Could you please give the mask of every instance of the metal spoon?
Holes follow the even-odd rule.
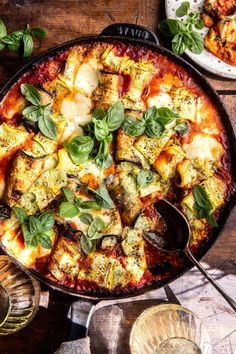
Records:
[[[151,232],[145,232],[144,235],[145,239],[149,242],[155,247],[162,250],[167,252],[176,251],[183,251],[189,259],[198,269],[210,282],[218,291],[236,312],[236,303],[222,288],[209,274],[200,264],[195,258],[191,252],[189,248],[189,242],[191,233],[188,221],[182,213],[174,206],[166,200],[163,199],[158,201],[155,205],[157,212],[162,216],[165,221],[167,227],[161,235]]]

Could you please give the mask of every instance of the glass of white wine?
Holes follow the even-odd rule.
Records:
[[[0,335],[6,335],[14,333],[27,325],[34,317],[38,309],[40,297],[40,286],[37,281],[29,276],[20,269],[11,261],[9,257],[2,255],[0,258]]]

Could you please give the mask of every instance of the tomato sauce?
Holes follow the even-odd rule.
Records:
[[[223,166],[217,170],[216,175],[228,182],[228,196],[230,196],[234,187],[232,185],[232,178],[227,136],[223,129],[223,125],[220,119],[220,115],[213,103],[196,81],[190,75],[186,70],[179,65],[173,62],[164,55],[147,50],[139,46],[126,45],[121,43],[115,45],[115,53],[119,56],[128,56],[135,61],[139,61],[143,59],[150,59],[155,65],[157,69],[155,74],[147,87],[143,96],[143,100],[146,104],[147,99],[161,92],[163,83],[170,82],[172,89],[188,89],[190,92],[203,99],[209,118],[205,123],[209,125],[213,122],[220,132],[214,136],[223,144],[226,152],[222,157],[222,162]],[[17,126],[22,117],[21,113],[22,97],[20,90],[20,84],[27,82],[39,88],[47,82],[56,79],[58,75],[64,67],[69,50],[65,50],[37,64],[19,79],[17,83],[12,87],[1,103],[0,108],[0,123],[5,121],[13,126]],[[127,293],[147,285],[168,279],[175,273],[183,269],[186,265],[186,258],[179,253],[172,252],[168,253],[154,248],[150,243],[146,242],[144,250],[148,268],[145,272],[141,280],[137,283],[131,282],[124,289],[116,288],[113,293]],[[47,270],[51,255],[36,260],[33,268],[54,282],[59,283],[69,288],[74,288],[82,292],[89,293],[109,293],[106,289],[100,287],[97,283],[86,280],[77,280],[77,278],[67,274],[59,281]],[[142,205],[145,215],[155,220],[161,231],[165,226],[163,220],[150,205],[161,196],[158,192],[150,196],[141,198]],[[101,251],[103,254],[117,259],[125,266],[126,262],[126,258],[119,243],[114,247],[105,249]],[[119,74],[118,89],[118,94],[121,98],[129,89],[132,81],[130,75],[123,74]],[[192,134],[201,132],[201,126],[189,120],[189,134],[178,137],[181,143],[189,143]],[[7,171],[9,171],[13,155],[17,152],[17,148],[12,154],[3,158],[0,162],[0,179],[4,179]],[[92,174],[88,173],[81,178],[81,181],[94,189],[98,187],[97,183]],[[178,187],[170,189],[166,198],[174,201],[178,201],[180,196]],[[77,264],[85,269],[89,269],[91,264],[83,253]],[[117,166],[113,165],[103,171],[106,176],[114,174]],[[23,235],[19,235],[18,240],[19,244],[24,248],[24,242]],[[197,252],[201,243],[191,246],[192,252]],[[18,113],[12,114],[11,109],[16,106],[17,101]],[[25,147],[29,147],[32,142],[32,137],[31,135]],[[57,226],[59,235],[64,235],[63,231],[60,233],[60,226]],[[167,159],[172,157],[166,153],[165,158]],[[88,46],[89,49],[93,48],[93,44]],[[77,228],[72,222],[71,227]],[[87,195],[85,188],[82,192]],[[220,216],[221,209],[216,216]]]

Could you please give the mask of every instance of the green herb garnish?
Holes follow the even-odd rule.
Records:
[[[158,26],[159,29],[165,36],[172,37],[172,49],[176,54],[180,55],[184,53],[187,48],[192,52],[196,54],[202,53],[204,47],[204,43],[203,39],[199,33],[193,30],[193,26],[197,29],[201,29],[205,26],[200,16],[200,11],[191,11],[189,2],[183,1],[181,5],[176,11],[176,17],[187,17],[185,21],[181,21],[173,19],[168,19],[160,22]]]
[[[174,129],[176,132],[182,135],[186,134],[188,132],[189,128],[189,126],[187,122],[184,122],[177,124]]]
[[[53,228],[55,221],[54,214],[50,212],[45,212],[37,216],[28,216],[24,209],[17,207],[13,207],[13,210],[17,218],[21,224],[25,243],[29,247],[37,247],[40,243],[44,249],[52,249],[52,242]]]
[[[198,219],[200,219],[205,218],[209,225],[214,226],[214,227],[218,226],[217,222],[213,214],[213,206],[204,188],[197,184],[193,186],[194,203],[193,207],[196,213]]]
[[[89,159],[89,156],[92,151],[94,146],[94,142],[91,136],[78,136],[74,138],[69,142],[65,144],[65,148],[66,148],[73,162],[77,165],[78,165],[85,162]]]
[[[101,208],[99,204],[95,200],[87,201],[83,201],[79,198],[75,196],[73,192],[68,188],[63,188],[64,198],[66,198],[62,202],[59,207],[59,216],[62,218],[72,218],[78,215],[80,216],[80,208],[85,209],[99,209]]]
[[[51,109],[50,104],[44,105],[41,104],[40,93],[33,85],[24,83],[26,84],[21,84],[21,93],[25,96],[26,100],[32,104],[24,109],[22,113],[25,120],[38,123],[38,127],[42,134],[50,139],[55,140],[57,137],[57,129],[55,123],[50,116]]]
[[[7,47],[8,50],[16,52],[19,51],[22,57],[26,58],[30,56],[33,50],[33,37],[38,38],[45,38],[47,34],[47,30],[42,28],[31,28],[28,24],[24,30],[19,30],[9,34],[7,34],[6,26],[4,24],[2,20],[0,20],[0,50],[1,50],[6,47]]]
[[[95,198],[97,202],[100,206],[102,208],[108,209],[112,209],[114,208],[114,204],[112,200],[109,195],[108,191],[107,191],[106,187],[103,186],[95,190],[91,188],[88,188],[88,191],[93,193],[95,194]]]
[[[148,170],[142,170],[138,173],[137,178],[137,182],[140,187],[145,187],[149,185],[153,180],[153,175],[152,171]]]
[[[100,217],[95,217],[97,218],[92,219],[90,223],[89,222],[89,227],[86,234],[83,234],[80,238],[80,243],[81,247],[84,252],[84,253],[88,254],[92,252],[96,249],[96,240],[97,240],[103,237],[103,234],[98,231],[104,230],[107,226],[104,222]],[[88,221],[87,218],[86,221]]]
[[[131,117],[126,117],[122,125],[122,128],[128,136],[139,136],[145,133],[145,134],[151,138],[160,137],[163,133],[168,127],[171,123],[175,123],[176,119],[180,116],[166,107],[157,108],[154,106],[144,112],[142,117],[139,121]]]

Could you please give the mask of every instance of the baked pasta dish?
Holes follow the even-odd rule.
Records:
[[[204,40],[205,46],[207,49],[222,60],[231,65],[235,66],[236,64],[236,0],[205,0],[204,7],[203,19],[205,26],[210,28]]]
[[[102,41],[83,43],[61,51],[36,64],[13,85],[0,104],[0,191],[1,197],[0,214],[1,222],[0,236],[3,247],[24,266],[34,270],[55,283],[86,293],[117,294],[131,291],[168,278],[172,274],[183,269],[186,259],[177,252],[166,253],[153,247],[143,236],[145,232],[161,233],[166,224],[155,208],[155,204],[159,198],[165,198],[183,212],[191,226],[191,250],[195,253],[216,227],[222,211],[232,191],[232,182],[227,137],[218,112],[209,97],[187,71],[160,53],[136,45]]]

